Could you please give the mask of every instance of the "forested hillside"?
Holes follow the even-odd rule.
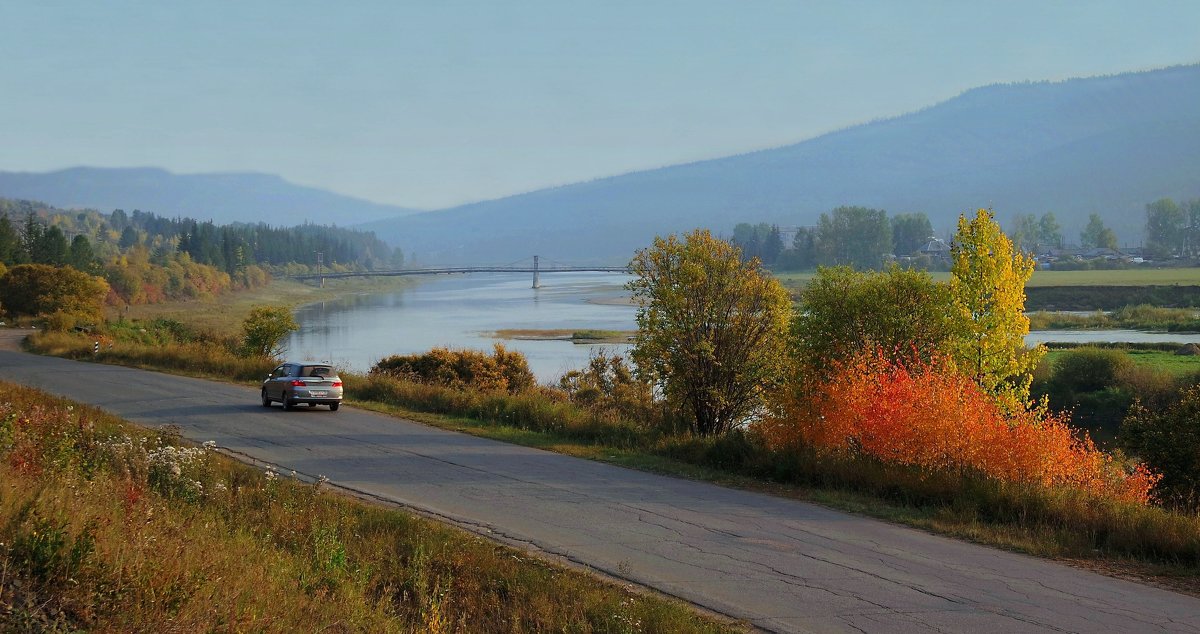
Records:
[[[756,221],[790,227],[817,225],[821,214],[844,205],[885,210],[890,215],[924,212],[940,236],[954,227],[958,214],[989,206],[1007,227],[1020,215],[1054,213],[1065,235],[1078,235],[1094,212],[1122,238],[1135,245],[1142,239],[1145,202],[1165,197],[1186,201],[1200,196],[1200,64],[1117,76],[983,87],[916,113],[862,125],[782,148],[602,179],[365,225],[423,262],[502,262],[533,254],[561,260],[625,262],[655,236],[703,227],[728,236],[739,221]]]
[[[26,263],[70,268],[104,278],[110,288],[107,302],[112,305],[153,303],[170,299],[212,296],[233,289],[254,287],[267,283],[272,273],[306,272],[320,265],[326,270],[343,271],[400,266],[402,255],[369,233],[309,224],[288,228],[257,224],[220,225],[183,218],[171,219],[136,210],[130,213],[118,209],[107,215],[95,210],[61,210],[39,202],[0,199],[0,272]]]

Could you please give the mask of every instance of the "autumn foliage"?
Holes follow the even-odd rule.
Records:
[[[1146,504],[1159,477],[1141,465],[1128,465],[1097,449],[1088,436],[1068,426],[1065,415],[1048,413],[1038,408],[1007,411],[975,382],[937,359],[905,366],[877,354],[859,356],[840,364],[830,379],[821,381],[805,397],[790,404],[787,415],[765,421],[762,426],[767,443],[777,451],[806,446],[828,451],[853,453],[888,462],[934,470],[972,473],[1006,481],[1082,490],[1099,496]]]
[[[370,370],[370,374],[398,378],[414,382],[445,386],[457,389],[473,388],[484,391],[505,391],[515,394],[535,386],[536,381],[522,353],[507,350],[502,344],[495,344],[492,356],[477,350],[436,348],[424,353],[407,355],[392,355],[377,362]]]

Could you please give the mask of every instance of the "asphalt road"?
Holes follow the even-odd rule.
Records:
[[[445,431],[348,407],[334,414],[321,407],[287,412],[261,409],[255,389],[118,367],[68,361],[0,350],[0,377],[96,405],[135,422],[151,426],[174,424],[192,441],[216,440],[220,447],[311,476],[325,475],[337,484],[439,516],[470,529],[590,566],[749,622],[765,630],[787,632],[1200,632],[1200,599],[1087,572],[1038,559],[964,543],[796,501],[648,474]]]

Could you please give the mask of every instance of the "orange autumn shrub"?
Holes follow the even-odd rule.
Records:
[[[1068,486],[1097,495],[1146,504],[1159,477],[1140,464],[1128,465],[1097,449],[1088,436],[1068,426],[1065,415],[1049,413],[1038,408],[1007,414],[976,383],[936,360],[906,366],[877,355],[864,355],[843,364],[827,379],[806,392],[807,396],[787,406],[788,415],[763,421],[762,430],[768,445],[777,450],[806,446],[832,451],[854,452],[884,461],[930,469],[978,473],[1006,481],[1031,483],[1049,487]]]

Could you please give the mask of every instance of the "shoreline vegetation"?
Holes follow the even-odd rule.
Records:
[[[1030,330],[1055,330],[1123,329],[1154,332],[1200,333],[1200,310],[1193,308],[1169,308],[1144,305],[1127,306],[1111,311],[1097,311],[1087,314],[1072,312],[1035,311],[1029,314]]]
[[[178,321],[198,330],[224,335],[232,335],[238,333],[242,322],[255,306],[266,304],[287,306],[293,309],[353,295],[398,290],[420,283],[412,277],[363,277],[358,278],[326,279],[323,286],[285,279],[275,279],[265,286],[231,293],[217,298],[117,307],[111,307],[106,311],[109,320],[126,320],[151,321],[165,319]]]

